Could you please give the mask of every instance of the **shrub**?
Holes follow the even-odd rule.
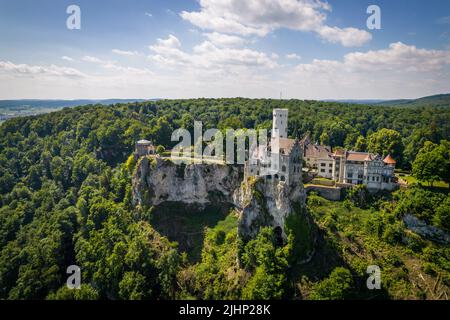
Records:
[[[157,154],[162,155],[165,151],[165,147],[161,145],[159,145],[158,147],[157,145],[156,152]]]
[[[313,290],[310,296],[311,299],[316,300],[340,300],[344,299],[348,297],[351,289],[354,285],[352,276],[349,270],[341,267],[338,267],[331,273],[329,277],[318,283],[313,286]]]

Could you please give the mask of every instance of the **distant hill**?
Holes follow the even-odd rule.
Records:
[[[58,108],[71,107],[83,105],[94,104],[101,104],[108,105],[118,103],[141,102],[146,100],[142,99],[116,99],[94,100],[83,99],[77,100],[37,100],[31,99],[29,100],[0,100],[0,109],[9,108],[7,109],[18,108]]]
[[[398,100],[384,101],[376,104],[376,105],[387,106],[393,106],[416,107],[423,107],[427,106],[438,107],[450,107],[450,94],[442,94],[438,95],[430,96],[417,99],[406,99]]]
[[[108,105],[122,103],[142,102],[147,100],[139,99],[116,99],[94,100],[83,99],[71,100],[46,100],[31,99],[27,100],[0,100],[0,123],[8,119],[24,116],[30,116],[42,114],[57,111],[65,108],[86,105]],[[159,99],[151,99],[155,101]]]
[[[380,104],[384,102],[386,102],[386,100],[376,99],[368,99],[364,100],[352,99],[327,99],[329,100],[324,100],[322,101],[329,102],[334,102],[343,103],[356,104],[367,105]]]

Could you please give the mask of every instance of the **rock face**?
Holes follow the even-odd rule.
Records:
[[[283,183],[276,183],[260,178],[251,178],[243,182],[240,189],[235,192],[234,198],[234,202],[241,213],[238,229],[240,235],[245,238],[252,238],[256,236],[261,226],[271,226],[280,233],[285,240],[286,236],[284,229],[287,217],[291,214],[301,214],[293,208],[293,204],[299,205],[301,209],[305,209],[305,195],[302,183],[289,186]]]
[[[285,239],[286,235],[284,230],[286,219],[289,215],[295,213],[294,204],[301,208],[305,207],[305,194],[302,182],[294,183],[289,186],[283,182],[277,183],[261,178],[251,177],[244,181],[244,168],[239,166],[212,164],[200,164],[178,165],[167,159],[145,157],[139,160],[133,180],[133,201],[136,206],[157,206],[165,202],[177,202],[202,208],[210,204],[232,204],[240,213],[240,218],[238,228],[239,235],[244,239],[251,239],[257,235],[261,227],[271,226]]]
[[[176,165],[170,160],[158,158],[142,158],[138,163],[136,172],[133,178],[133,200],[135,205],[157,206],[165,202],[178,202],[188,204],[194,204],[200,208],[202,208],[211,203],[233,203],[233,194],[239,187],[241,183],[243,175],[243,169],[236,166],[202,164]]]
[[[438,243],[446,245],[450,244],[450,235],[442,230],[439,229],[433,226],[430,226],[413,215],[409,214],[404,216],[403,220],[407,228],[418,234],[424,238]]]

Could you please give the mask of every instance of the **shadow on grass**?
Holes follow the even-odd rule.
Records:
[[[226,203],[208,206],[204,209],[191,205],[175,202],[167,202],[154,208],[150,217],[150,223],[161,235],[165,236],[171,241],[179,242],[179,252],[186,252],[190,261],[193,263],[200,261],[206,227],[212,228],[227,217],[232,207],[232,206]]]

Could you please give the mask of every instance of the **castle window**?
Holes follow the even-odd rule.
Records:
[[[286,172],[286,166],[283,165],[282,168],[282,172]]]
[[[281,181],[285,181],[285,176],[281,176]]]

